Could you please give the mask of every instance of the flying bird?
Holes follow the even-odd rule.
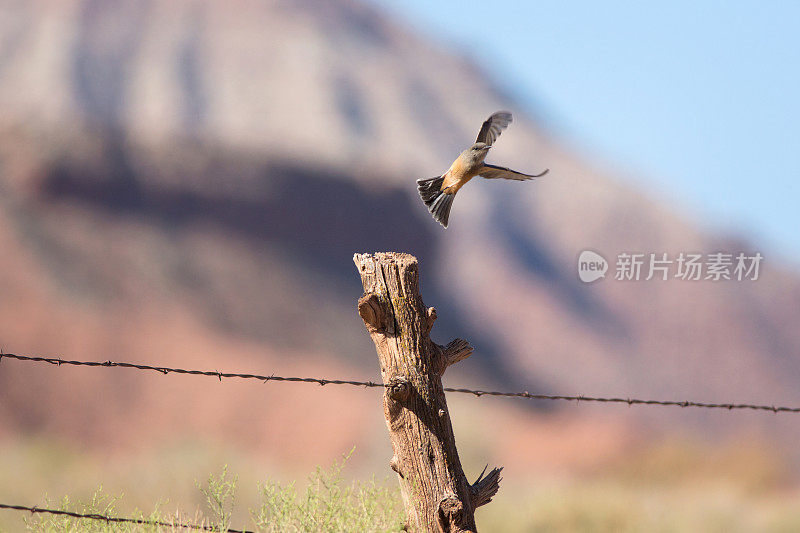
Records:
[[[531,175],[515,171],[509,168],[484,163],[485,158],[493,143],[501,133],[512,121],[512,113],[500,111],[493,114],[483,123],[475,143],[469,148],[463,151],[444,174],[433,178],[417,180],[417,185],[420,196],[435,220],[447,229],[453,200],[458,190],[474,177],[479,175],[487,179],[495,179],[499,178],[521,181],[543,176],[547,173],[549,168],[538,174]]]

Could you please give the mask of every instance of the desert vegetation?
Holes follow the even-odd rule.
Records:
[[[25,449],[5,446],[0,454],[0,471],[13,475],[0,477],[0,495],[7,499],[13,494],[36,505],[82,512],[271,532],[399,531],[405,519],[399,490],[394,479],[365,477],[359,466],[359,453],[292,479],[258,480],[256,465],[239,459],[204,476],[197,475],[203,464],[219,459],[217,452],[196,448],[167,451],[140,459],[156,473],[146,480],[137,461],[126,469],[109,468],[107,477],[96,473],[101,468],[90,455],[31,443]],[[677,532],[681,531],[736,532],[788,532],[800,530],[800,495],[786,467],[761,446],[730,447],[720,451],[685,442],[675,441],[654,446],[580,475],[543,474],[527,485],[514,480],[503,487],[492,503],[476,511],[479,530],[517,532]],[[111,526],[101,521],[0,512],[0,532],[145,532],[173,530],[132,524]],[[39,492],[46,479],[14,478],[14,472],[42,473],[53,466],[56,457],[62,472],[48,477],[58,485],[68,487],[67,496],[46,497]],[[92,485],[98,478],[109,484],[101,489]],[[194,459],[175,463],[178,455]]]

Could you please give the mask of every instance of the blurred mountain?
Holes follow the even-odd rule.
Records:
[[[391,19],[375,7],[348,0],[325,2],[159,0],[5,1],[0,10],[0,342],[7,351],[232,369],[374,378],[377,373],[374,351],[354,308],[361,288],[350,258],[354,252],[392,250],[411,252],[420,258],[424,298],[440,312],[434,336],[441,343],[456,335],[469,339],[478,350],[448,381],[559,393],[800,405],[800,277],[766,257],[759,281],[615,281],[612,274],[590,286],[577,280],[576,259],[583,249],[597,250],[612,263],[619,252],[756,252],[758,247],[731,237],[703,233],[675,198],[668,201],[635,189],[619,172],[585,159],[523,112],[475,64]],[[210,403],[202,384],[184,392],[192,397],[166,406],[138,377],[108,371],[101,384],[85,372],[57,373],[10,362],[0,367],[0,432],[27,431],[135,442],[142,427],[163,419],[163,430],[207,424],[202,413],[239,414],[260,397],[254,392]],[[474,137],[483,119],[498,108],[515,111],[515,120],[491,152],[489,160],[528,172],[550,167],[550,175],[533,183],[476,181],[459,194],[447,232],[434,222],[416,196],[415,178],[437,175]],[[662,409],[601,411],[582,405],[586,417],[627,417],[637,430],[702,428],[710,433],[798,434],[786,418]],[[268,416],[285,417],[312,436],[319,418],[305,403],[275,398]],[[109,420],[129,413],[134,404],[138,421],[124,426]]]

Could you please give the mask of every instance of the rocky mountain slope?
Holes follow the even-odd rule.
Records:
[[[168,364],[372,378],[377,374],[373,348],[354,309],[360,286],[350,258],[355,251],[404,250],[420,257],[424,298],[440,312],[435,335],[467,337],[478,350],[468,366],[447,379],[506,389],[672,399],[800,404],[800,331],[800,276],[765,258],[759,281],[615,281],[612,276],[588,286],[575,273],[578,253],[593,248],[612,262],[619,252],[755,252],[755,245],[701,232],[678,204],[661,202],[574,153],[495,88],[486,74],[436,41],[389,20],[378,9],[355,2],[221,2],[179,0],[7,1],[0,9],[0,199],[0,343],[8,352],[57,354],[86,359],[130,359]],[[236,423],[253,402],[265,403],[259,390],[208,397],[207,384],[181,385],[182,397],[161,398],[171,387],[108,371],[101,379],[84,371],[48,371],[10,363],[0,367],[0,432],[49,432],[102,442],[165,438],[177,428],[267,444],[276,453],[287,453],[286,439],[250,434]],[[433,222],[416,196],[414,179],[442,172],[463,146],[472,141],[483,118],[496,109],[515,110],[515,121],[493,149],[490,160],[524,170],[552,169],[548,176],[534,183],[476,182],[459,193],[447,232]],[[651,430],[700,427],[715,433],[797,434],[787,418],[666,410],[629,410],[560,406],[573,415]],[[381,439],[342,409],[334,422],[283,387],[263,409],[268,420],[291,420],[299,440],[310,438],[323,417],[340,430],[336,441]],[[331,404],[371,406],[375,398],[325,390]],[[515,405],[516,419],[541,416]],[[55,406],[68,407],[66,420],[52,414]],[[129,425],[108,421],[133,412]],[[210,416],[232,422],[206,428]]]

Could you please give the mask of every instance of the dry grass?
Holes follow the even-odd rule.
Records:
[[[400,531],[404,520],[399,498],[399,491],[374,482],[345,481],[341,474],[349,455],[329,469],[318,468],[309,478],[305,490],[299,493],[294,483],[284,484],[274,481],[265,481],[258,486],[258,504],[249,510],[250,520],[241,525],[232,523],[236,503],[238,477],[229,474],[227,466],[217,475],[210,475],[204,483],[197,483],[197,488],[204,501],[204,506],[190,515],[180,512],[164,512],[159,504],[152,512],[144,513],[135,509],[126,512],[119,510],[124,496],[113,496],[98,489],[89,500],[74,503],[66,496],[56,503],[47,499],[40,506],[86,514],[100,514],[108,516],[123,516],[151,521],[187,523],[214,527],[218,532],[233,527],[251,529],[260,532],[303,532],[314,531],[337,532],[362,531]],[[44,533],[67,532],[147,532],[180,530],[178,528],[127,523],[107,523],[103,521],[44,514],[24,515],[20,518],[27,531]]]
[[[219,459],[219,453],[188,447],[158,454],[132,463],[124,470],[81,453],[29,442],[0,449],[0,502],[60,506],[75,511],[179,520],[268,531],[397,531],[402,523],[402,506],[395,481],[353,481],[357,468],[343,460],[329,468],[319,469],[300,482],[260,479],[254,464],[232,453],[231,467],[208,477],[207,465]],[[477,511],[477,524],[482,531],[559,532],[588,531],[607,532],[800,532],[800,492],[788,470],[763,447],[741,446],[713,450],[676,441],[632,453],[595,471],[558,477],[532,474],[530,481],[509,475],[495,501]],[[108,526],[104,523],[35,516],[0,510],[0,531],[127,531],[152,531],[140,526]],[[41,487],[58,488],[69,498],[46,499]],[[111,489],[98,492],[87,488],[100,481]]]

